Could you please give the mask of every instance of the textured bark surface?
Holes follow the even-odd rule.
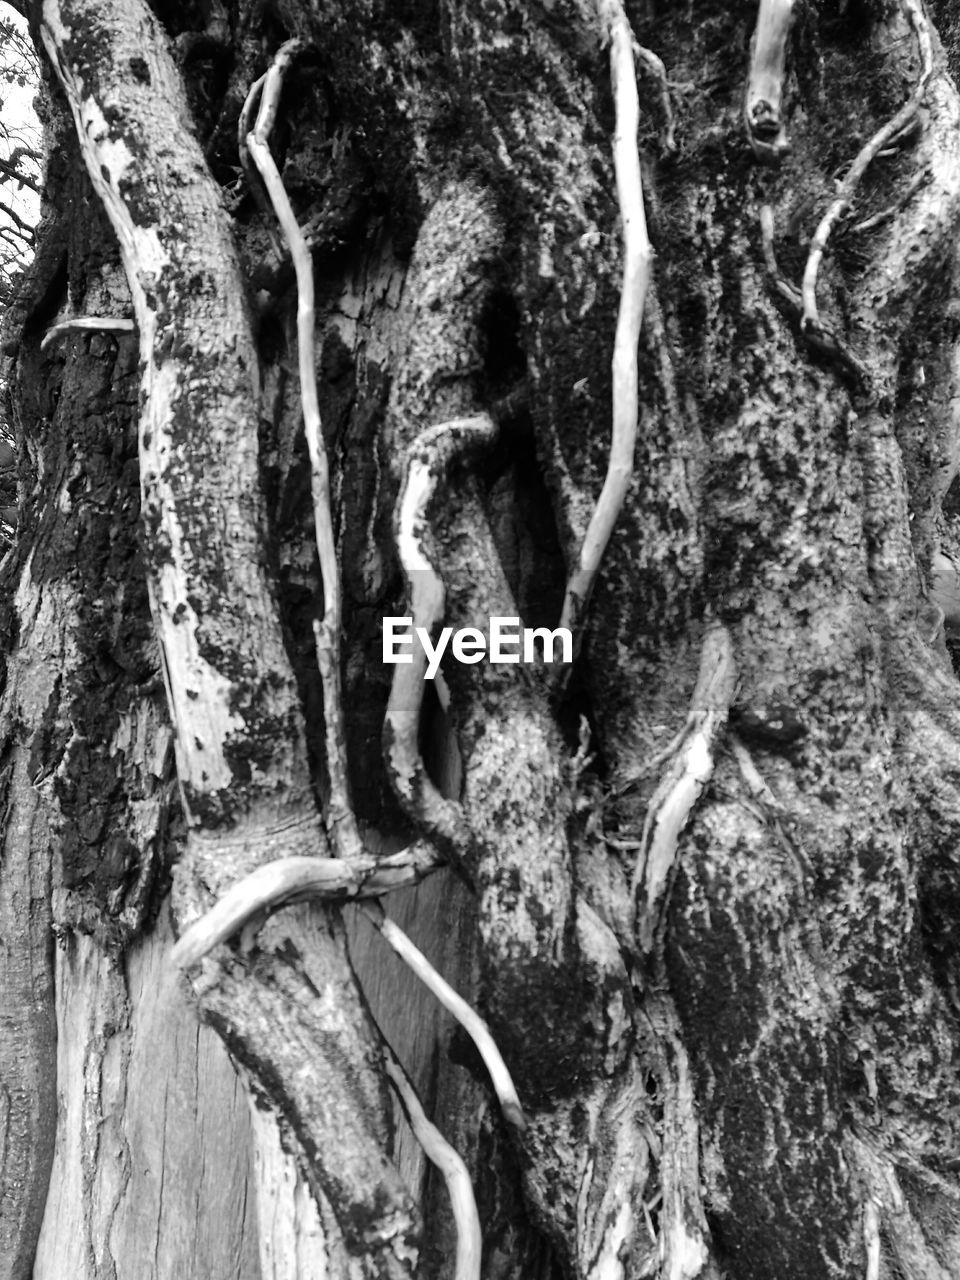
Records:
[[[767,1280],[960,1276],[958,1024],[960,692],[950,655],[955,627],[930,574],[936,556],[960,556],[957,322],[960,103],[942,46],[960,46],[956,6],[914,0],[625,6],[643,53],[637,55],[643,195],[655,257],[639,352],[641,413],[635,477],[593,593],[581,655],[562,696],[540,669],[444,663],[449,708],[428,691],[417,745],[451,822],[442,832],[414,793],[394,794],[380,744],[393,669],[381,663],[381,617],[406,612],[393,515],[411,447],[434,472],[422,548],[445,584],[444,626],[482,626],[497,613],[552,628],[606,469],[621,243],[611,145],[615,122],[604,31],[611,4],[206,2],[44,0],[31,15],[49,56],[47,205],[37,260],[5,328],[21,475],[20,537],[3,565],[2,805],[6,820],[0,881],[0,1277],[308,1279],[449,1275],[453,1230],[445,1192],[390,1102],[378,1057],[381,1032],[399,1053],[434,1121],[471,1168],[484,1232],[483,1276]],[[314,259],[320,406],[331,467],[344,608],[343,677],[352,798],[368,850],[391,852],[420,835],[436,836],[452,866],[384,903],[436,965],[486,1015],[516,1081],[528,1125],[508,1133],[474,1051],[352,910],[301,904],[252,923],[178,986],[164,962],[172,934],[254,866],[290,854],[328,854],[329,781],[312,625],[320,600],[306,451],[300,430],[294,274],[263,193],[239,173],[235,129],[247,91],[290,37],[304,43],[289,72],[270,143]],[[910,129],[872,160],[826,248],[816,289],[821,326],[801,326],[799,292],[810,243],[855,155],[915,92],[930,48],[929,81]],[[421,433],[478,414],[498,424],[489,449],[443,460]],[[45,330],[71,315],[134,316],[138,335],[71,333],[40,352]],[[707,733],[697,691],[714,642],[729,658]],[[699,793],[673,855],[660,838],[679,787]],[[692,788],[687,762],[702,730],[708,756]]]

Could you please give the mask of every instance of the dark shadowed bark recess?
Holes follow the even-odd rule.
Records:
[[[0,569],[0,1280],[402,1280],[641,1280],[960,1280],[960,491],[960,94],[960,10],[942,0],[776,0],[661,4],[608,0],[32,0],[28,18],[44,60],[45,202],[36,258],[2,327],[19,469],[20,530]],[[577,632],[573,669],[444,660],[440,681],[382,661],[382,618],[407,614],[434,627],[481,627],[496,615]],[[428,988],[435,969],[485,1018],[503,1064],[485,1053]],[[601,559],[592,532],[629,473],[629,487]],[[397,924],[428,957],[425,985],[401,964]],[[639,345],[625,338],[630,299],[643,308]],[[483,1240],[478,1262],[465,1224],[474,1199]],[[310,440],[314,362],[321,438]],[[433,1148],[412,1091],[439,1132]]]

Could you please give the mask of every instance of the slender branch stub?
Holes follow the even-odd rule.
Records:
[[[744,107],[744,116],[748,138],[757,160],[777,165],[790,148],[782,117],[782,107],[787,45],[793,14],[794,0],[760,0],[757,23],[751,45],[751,57]]]

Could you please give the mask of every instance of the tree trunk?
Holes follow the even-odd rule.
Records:
[[[960,1278],[958,1021],[960,689],[951,657],[960,631],[957,308],[960,303],[960,98],[948,70],[960,13],[916,0],[654,6],[617,0],[384,4],[37,0],[28,15],[45,59],[46,199],[35,259],[3,329],[21,492],[17,541],[0,568],[5,660],[0,888],[0,1278],[301,1280],[450,1275],[525,1280]],[[384,660],[385,617],[441,628],[571,625],[573,664],[443,660],[441,681]],[[388,1084],[404,1074],[471,1176],[484,1247],[474,1268],[458,1208]],[[393,952],[374,898],[488,1023],[517,1097],[449,1013]],[[629,112],[636,75],[638,170]],[[309,399],[314,358],[321,438]]]

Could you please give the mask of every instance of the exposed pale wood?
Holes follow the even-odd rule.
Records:
[[[41,642],[67,664],[70,645],[64,634],[64,617],[70,601],[54,589],[46,592],[30,578],[30,559],[15,601],[26,647],[8,663],[2,709],[4,724],[11,736],[9,752],[0,776],[0,817],[4,825],[0,863],[0,1277],[4,1280],[30,1280],[32,1259],[40,1224],[53,1153],[56,1124],[55,1063],[57,1033],[53,1014],[52,889],[55,837],[50,828],[50,810],[30,767],[29,736],[38,732],[55,686],[57,672],[39,651]],[[26,729],[25,742],[12,732],[17,722]]]
[[[175,1280],[200,1275],[215,1280],[260,1280],[256,1192],[247,1094],[215,1032],[198,1024],[169,977],[168,955],[174,941],[167,910],[154,930],[120,967],[92,938],[77,934],[57,950],[58,1111],[57,1148],[33,1280]]]

